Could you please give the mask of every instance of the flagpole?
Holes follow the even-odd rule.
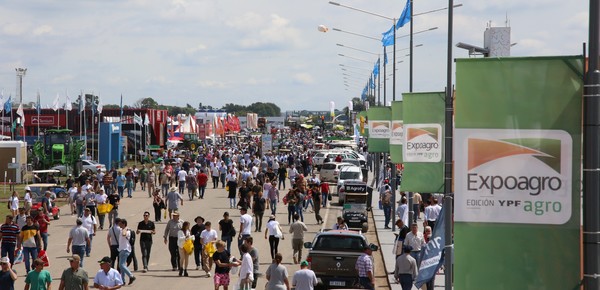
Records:
[[[37,116],[38,117],[37,122],[37,138],[39,141],[40,133],[40,113],[41,109],[40,104],[40,95],[39,90],[38,88],[37,95],[37,102],[36,106]]]
[[[86,111],[85,104],[83,107],[83,118],[84,136],[85,148],[86,158],[87,156],[88,145],[87,140],[87,126]],[[84,100],[85,103],[85,97],[86,96],[82,95],[82,99]]]
[[[57,97],[57,102],[58,100],[57,105],[57,126],[59,130],[60,128],[60,106],[59,108],[58,104],[60,101],[58,95]]]
[[[11,139],[14,140],[15,136],[14,132],[15,134],[16,127],[14,131],[13,129],[14,117],[12,107],[12,103],[10,104],[11,106],[10,110],[11,110],[10,114],[11,118]]]
[[[133,129],[134,137],[134,164],[138,165],[137,164],[137,136],[136,132],[137,128],[136,129],[137,121],[135,118],[136,115],[134,115],[134,131]]]

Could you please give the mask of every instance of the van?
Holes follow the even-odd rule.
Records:
[[[329,163],[324,163],[321,168],[320,175],[320,180],[323,182],[337,183],[338,178],[341,168],[349,166],[354,166],[354,165],[350,163],[340,162],[327,162]]]

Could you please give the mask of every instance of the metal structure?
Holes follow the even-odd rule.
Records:
[[[19,101],[20,105],[23,101],[22,88],[22,82],[23,78],[26,74],[27,70],[27,68],[16,68],[17,84],[17,88],[16,97],[17,95],[19,97]]]
[[[81,155],[85,148],[84,142],[80,140],[76,140],[72,138],[72,131],[68,129],[50,129],[45,132],[44,136],[34,143],[33,153],[34,157],[33,164],[36,169],[46,169],[56,165],[66,165],[67,169],[71,166],[76,176],[79,172],[80,163]]]

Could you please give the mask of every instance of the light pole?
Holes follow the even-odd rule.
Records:
[[[26,74],[27,70],[27,68],[16,68],[17,83],[17,87],[18,91],[17,90],[17,95],[19,98],[19,102],[21,105],[22,101],[22,82],[23,78]]]

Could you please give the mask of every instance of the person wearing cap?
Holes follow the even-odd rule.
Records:
[[[284,239],[283,231],[279,223],[276,219],[275,215],[271,215],[267,223],[264,237],[266,239],[268,238],[270,248],[271,258],[275,260],[275,256],[278,252],[279,241]]]
[[[88,274],[79,264],[81,257],[75,254],[67,259],[70,263],[70,267],[64,270],[61,276],[61,280],[58,290],[88,290],[88,283],[89,281]]]
[[[26,186],[25,188],[24,203],[25,213],[28,215],[30,215],[32,204],[31,190],[29,186]]]
[[[111,267],[112,261],[110,257],[106,256],[97,262],[100,264],[100,270],[96,274],[94,278],[94,288],[101,290],[113,290],[121,288],[123,284],[123,281],[119,272]]]
[[[183,220],[180,220],[178,211],[173,211],[170,219],[167,223],[165,227],[164,235],[163,236],[165,245],[168,241],[168,247],[170,254],[170,259],[172,267],[172,271],[177,271],[179,264],[179,251],[177,241],[178,243],[178,233],[181,229],[183,225]]]
[[[33,261],[34,270],[27,273],[25,281],[25,285],[24,290],[42,290],[51,289],[52,278],[50,272],[44,269],[44,261],[38,258]]]
[[[394,275],[395,279],[401,286],[403,290],[408,290],[412,289],[413,283],[417,276],[417,265],[416,261],[410,254],[412,250],[411,246],[406,246],[402,248],[403,254],[397,257],[395,262],[395,266]]]
[[[297,290],[313,290],[316,285],[317,285],[318,281],[316,276],[314,272],[309,269],[309,265],[308,261],[302,261],[300,264],[301,269],[295,272],[292,279],[292,286]]]
[[[172,212],[177,211],[178,211],[179,207],[179,205],[183,206],[183,199],[182,195],[178,192],[176,187],[171,187],[166,197],[167,208],[169,213],[169,218],[171,218]]]
[[[71,252],[80,256],[81,260],[80,261],[80,266],[83,267],[83,263],[85,251],[87,246],[91,243],[87,229],[82,226],[83,224],[82,220],[79,217],[76,221],[76,226],[70,230],[67,245],[67,253]]]
[[[202,245],[200,235],[204,230],[205,229],[205,225],[204,224],[205,220],[202,216],[197,216],[194,220],[196,224],[191,228],[191,234],[194,235],[194,258],[196,266],[196,270],[200,270],[202,267],[201,268],[202,262],[201,257],[202,249]]]
[[[364,252],[357,260],[355,264],[355,269],[357,270],[359,278],[359,282],[365,289],[369,289],[374,290],[375,284],[374,269],[373,264],[372,251],[371,247],[367,246],[363,248]]]
[[[12,264],[11,266],[10,260],[7,256],[3,256],[5,257],[0,258],[0,264],[1,268],[0,275],[0,286],[2,289],[9,290],[14,290],[14,283],[18,278],[17,274],[12,268]]]

